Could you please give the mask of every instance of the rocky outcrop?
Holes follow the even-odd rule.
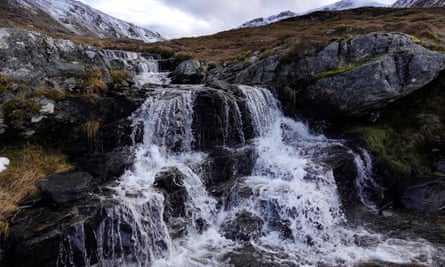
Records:
[[[202,83],[205,77],[206,73],[206,66],[202,64],[197,60],[190,59],[180,63],[176,68],[171,75],[171,79],[172,83],[179,84],[197,84]]]
[[[88,196],[88,193],[92,192],[92,182],[93,178],[87,173],[83,172],[71,172],[67,173],[57,174],[39,182],[38,183],[38,187],[40,191],[42,198],[51,205],[58,205],[77,200],[82,199]]]
[[[398,33],[373,33],[360,36],[352,39],[333,42],[315,55],[301,58],[288,58],[276,56],[268,57],[229,77],[225,74],[232,66],[224,68],[218,67],[210,71],[209,77],[229,80],[236,83],[269,85],[275,87],[290,88],[296,92],[298,104],[312,115],[323,117],[331,117],[336,114],[351,116],[360,116],[382,107],[427,85],[445,68],[445,54],[431,51],[414,42],[409,35]]]

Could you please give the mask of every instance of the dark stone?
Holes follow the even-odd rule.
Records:
[[[197,84],[202,83],[206,75],[206,71],[204,66],[197,60],[190,59],[180,63],[176,68],[171,75],[171,82],[175,84]]]
[[[170,221],[172,217],[186,217],[186,210],[185,204],[188,197],[188,193],[183,184],[184,174],[180,172],[177,168],[173,167],[164,170],[156,175],[154,185],[157,188],[164,194],[165,198],[164,202],[165,206],[164,218],[166,221]]]
[[[227,238],[233,240],[237,240],[248,241],[252,239],[258,239],[261,235],[262,228],[264,224],[263,220],[258,216],[250,212],[244,210],[239,212],[231,219],[223,223],[222,228],[223,235]]]
[[[440,178],[435,180],[425,183],[413,186],[406,188],[403,194],[402,199],[402,203],[406,208],[411,209],[425,211],[437,211],[445,209],[445,178]]]
[[[129,169],[133,164],[135,156],[134,152],[132,147],[123,147],[104,153],[96,153],[82,157],[78,158],[77,161],[80,165],[82,169],[90,174],[94,177],[94,181],[99,184],[119,178],[123,174],[125,170]]]
[[[233,147],[243,145],[245,141],[253,137],[252,130],[250,123],[250,116],[245,105],[239,95],[236,88],[231,91],[224,91],[211,89],[199,92],[194,103],[194,114],[192,127],[195,140],[193,145],[197,150],[210,151],[216,147],[223,146]]]
[[[230,149],[222,147],[220,148],[215,148],[209,155],[208,159],[204,165],[204,177],[206,186],[213,195],[219,197],[227,197],[237,179],[241,177],[250,175],[252,171],[255,161],[255,151],[251,146],[247,146],[237,149]]]
[[[60,205],[69,202],[85,198],[87,197],[89,193],[93,191],[92,184],[93,177],[85,172],[73,171],[66,173],[58,174],[51,176],[44,180],[40,181],[37,185],[40,191],[42,197],[42,201],[51,205]]]

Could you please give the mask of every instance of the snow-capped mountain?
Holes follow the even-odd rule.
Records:
[[[42,11],[46,13],[66,28],[78,35],[87,36],[97,38],[128,38],[140,40],[147,42],[152,42],[165,40],[160,34],[113,17],[91,7],[78,1],[72,0],[14,0],[20,5],[26,8],[32,12]]]
[[[399,0],[394,3],[392,7],[397,8],[417,8],[436,7],[445,7],[445,0]]]
[[[342,0],[332,4],[313,10],[314,11],[338,10],[343,10],[369,6],[370,7],[384,7],[389,6],[382,3],[374,1],[366,0]]]
[[[377,7],[387,7],[388,5],[383,4],[379,2],[367,0],[342,0],[322,7],[299,13],[295,13],[291,11],[286,11],[282,12],[277,15],[275,15],[265,18],[257,18],[247,22],[241,25],[240,28],[252,27],[256,27],[265,25],[280,21],[289,18],[302,15],[313,12],[317,11],[340,10],[350,9],[368,6]]]
[[[275,15],[265,18],[260,17],[247,22],[241,25],[240,28],[255,27],[261,26],[269,24],[283,20],[289,18],[297,16],[298,14],[291,11],[285,11],[283,12],[282,12],[277,15]]]

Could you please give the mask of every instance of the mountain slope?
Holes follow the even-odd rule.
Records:
[[[240,27],[243,28],[252,27],[256,27],[265,25],[280,21],[289,18],[297,16],[298,14],[291,11],[284,11],[276,15],[275,15],[265,18],[260,17],[247,22],[242,24]]]
[[[379,2],[367,0],[342,0],[332,4],[316,9],[316,11],[323,10],[323,11],[330,10],[342,10],[368,6],[366,7],[381,7],[388,6]]]
[[[417,8],[436,7],[445,7],[445,0],[398,0],[398,1],[394,3],[392,7],[399,8]]]
[[[277,15],[275,15],[265,18],[257,18],[247,22],[241,25],[240,28],[253,27],[263,26],[269,24],[293,17],[298,16],[317,11],[324,11],[343,10],[356,8],[363,7],[384,7],[388,5],[386,5],[375,1],[367,0],[342,0],[329,5],[327,5],[322,7],[307,11],[308,12],[295,13],[291,11],[286,11],[282,12]]]
[[[47,14],[65,28],[74,33],[82,36],[86,36],[96,38],[127,38],[141,40],[147,42],[152,42],[165,40],[160,34],[110,16],[92,8],[78,1],[72,0],[15,0],[9,2],[17,4],[34,14],[43,12]]]

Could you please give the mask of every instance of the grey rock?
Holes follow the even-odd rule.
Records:
[[[402,202],[406,208],[411,209],[425,211],[436,211],[445,209],[445,178],[441,178],[425,183],[409,187],[405,189],[402,199]]]
[[[410,36],[402,33],[370,33],[353,39],[333,42],[327,46],[315,55],[285,60],[277,56],[270,56],[246,68],[236,71],[234,66],[220,66],[210,70],[208,80],[219,79],[234,83],[266,85],[276,87],[286,87],[293,88],[298,91],[299,102],[305,107],[318,108],[321,117],[327,117],[338,114],[350,116],[360,116],[371,113],[402,97],[407,95],[427,85],[438,76],[439,72],[445,68],[445,54],[429,50],[412,41]]]
[[[66,173],[58,174],[49,177],[45,180],[39,182],[37,185],[41,193],[43,199],[51,205],[58,205],[66,203],[72,201],[81,199],[86,197],[88,192],[92,192],[92,176],[85,172],[74,171]]]
[[[181,84],[197,84],[202,82],[206,75],[203,67],[199,61],[192,59],[181,62],[172,73],[171,78],[172,83]]]

